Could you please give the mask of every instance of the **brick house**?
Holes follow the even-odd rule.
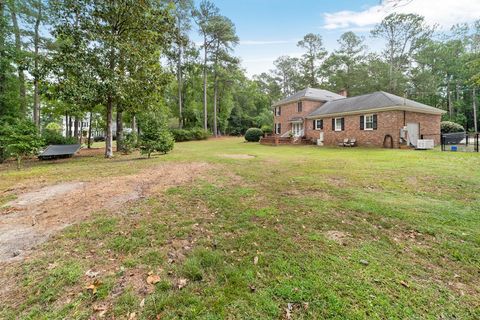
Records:
[[[402,145],[415,146],[421,137],[434,140],[435,144],[440,144],[440,128],[441,116],[445,111],[418,102],[381,91],[354,97],[346,98],[346,92],[336,94],[326,90],[307,88],[274,104],[274,136],[269,139],[264,139],[263,143],[278,143],[278,141],[309,142],[318,143],[322,145],[337,145],[345,139],[356,139],[356,145],[397,148]]]

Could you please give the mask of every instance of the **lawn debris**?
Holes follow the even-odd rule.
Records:
[[[95,279],[94,282],[86,286],[85,289],[89,292],[94,295],[96,294],[98,289],[102,283],[97,279]]]
[[[186,286],[188,281],[188,280],[184,278],[181,278],[177,280],[176,284],[176,288],[180,290]]]
[[[367,260],[363,259],[359,260],[359,263],[366,266],[370,264],[369,263]]]
[[[255,256],[253,260],[253,264],[256,265],[257,265],[259,260],[258,256]]]
[[[96,272],[91,269],[90,269],[86,271],[85,275],[90,278],[94,278],[97,277],[100,273],[101,272]]]
[[[409,288],[410,287],[408,283],[402,280],[401,279],[400,284],[406,288]]]
[[[150,275],[149,274],[146,280],[146,282],[149,284],[154,285],[159,282],[160,282],[160,276],[153,274]]]

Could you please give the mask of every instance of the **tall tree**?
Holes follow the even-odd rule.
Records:
[[[352,32],[343,33],[338,41],[340,47],[331,54],[325,61],[322,68],[326,81],[332,89],[338,91],[344,89],[350,94],[354,95],[362,93],[364,82],[362,78],[364,77],[362,65],[364,64],[366,57],[365,53],[366,47],[364,44],[363,39]]]
[[[213,3],[208,0],[203,0],[200,4],[198,9],[194,11],[195,20],[199,28],[199,32],[203,38],[202,48],[204,52],[203,63],[203,110],[204,130],[208,130],[208,117],[207,94],[207,69],[208,55],[211,49],[214,40],[213,36],[211,32],[212,30],[211,26],[212,22],[219,14],[219,10]]]
[[[19,15],[21,10],[24,5],[22,1],[14,0],[10,0],[7,2],[10,13],[12,24],[12,30],[14,35],[15,41],[15,55],[16,59],[15,63],[17,67],[18,79],[19,84],[20,108],[21,112],[24,116],[27,112],[26,87],[25,73],[26,65],[24,52],[22,44],[22,30],[19,24]]]
[[[319,71],[319,63],[324,59],[327,54],[327,52],[323,46],[321,35],[310,33],[306,35],[305,34],[304,38],[297,43],[297,46],[306,50],[305,54],[302,57],[300,64],[302,68],[303,72],[305,76],[305,85],[311,87],[316,87],[319,83],[318,79]]]
[[[399,93],[399,81],[408,67],[410,66],[412,56],[420,49],[433,32],[433,29],[426,25],[423,17],[415,14],[403,14],[393,13],[384,18],[381,23],[376,26],[371,32],[374,37],[379,38],[383,38],[387,43],[384,52],[385,57],[389,65],[389,91],[395,93]]]
[[[174,55],[176,62],[177,88],[178,110],[179,127],[183,128],[183,58],[184,52],[189,41],[187,32],[191,29],[190,20],[190,13],[192,12],[193,4],[192,0],[172,0],[175,6],[176,32],[173,41],[174,45],[176,48]]]
[[[231,20],[223,16],[218,16],[213,19],[208,27],[209,32],[212,36],[212,49],[213,71],[214,100],[213,107],[213,132],[216,137],[218,134],[217,118],[218,86],[219,67],[223,61],[228,62],[235,62],[229,55],[229,52],[236,43],[238,43],[238,38],[235,32],[235,28]]]
[[[78,32],[86,44],[81,54],[87,57],[86,62],[94,71],[100,85],[100,90],[105,107],[106,129],[106,138],[105,157],[109,158],[113,156],[112,143],[112,125],[114,106],[123,102],[124,91],[129,81],[123,65],[133,60],[136,70],[150,69],[153,65],[156,69],[160,69],[160,54],[170,43],[173,19],[168,8],[161,1],[151,0],[147,1],[125,0],[91,1],[83,0],[81,1],[58,1],[58,11],[60,16],[54,30],[59,34],[69,34]],[[156,93],[146,90],[139,90],[138,96],[142,95],[149,96]]]

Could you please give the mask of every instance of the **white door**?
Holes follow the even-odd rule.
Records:
[[[408,145],[412,145],[416,147],[418,142],[419,136],[419,124],[417,123],[407,123],[407,141]]]
[[[294,137],[298,137],[303,135],[303,123],[292,123],[292,132]]]

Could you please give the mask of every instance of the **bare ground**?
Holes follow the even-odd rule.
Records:
[[[117,177],[97,179],[90,181],[77,181],[46,186],[37,189],[19,188],[10,191],[18,197],[0,208],[0,262],[23,259],[38,245],[45,241],[52,235],[67,226],[86,219],[94,212],[105,210],[112,211],[121,207],[126,203],[166,189],[170,187],[191,182],[207,170],[211,166],[205,163],[165,164],[132,175]]]

